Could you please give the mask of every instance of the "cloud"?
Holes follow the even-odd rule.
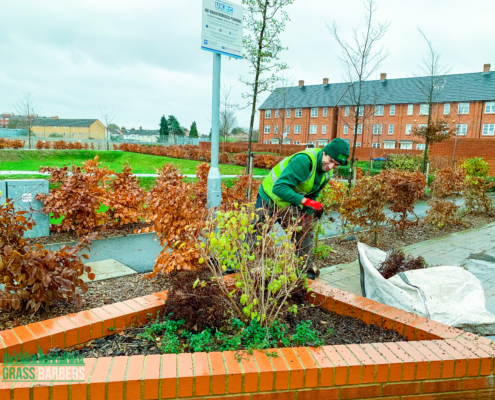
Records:
[[[161,115],[174,114],[185,127],[196,121],[200,132],[208,133],[211,119],[212,53],[200,50],[201,0],[143,0],[139,2],[128,0],[76,0],[69,2],[58,0],[23,0],[3,4],[0,30],[3,55],[0,68],[0,111],[12,111],[12,104],[23,89],[29,89],[36,97],[41,115],[74,118],[100,118],[99,105],[105,104],[115,110],[117,124],[128,127],[157,128]],[[420,26],[429,36],[447,64],[453,65],[452,73],[481,71],[492,47],[492,16],[495,12],[495,1],[464,2],[459,0],[414,1],[380,0],[376,19],[392,21],[383,43],[391,53],[379,72],[387,72],[390,79],[412,76],[426,47],[416,28]],[[325,27],[335,19],[343,36],[350,35],[352,26],[362,26],[363,12],[360,0],[296,0],[287,10],[292,18],[282,36],[283,44],[290,49],[281,53],[281,58],[291,66],[289,73],[295,81],[303,79],[309,84],[319,84],[325,76],[334,82],[342,81],[342,70],[337,55],[339,50]],[[247,62],[222,57],[222,83],[232,87],[234,100],[242,104],[241,93],[246,89],[238,80],[239,75],[248,76]],[[246,109],[238,112],[239,123],[245,127],[249,124],[250,110]],[[259,100],[259,106],[269,94],[263,94]]]

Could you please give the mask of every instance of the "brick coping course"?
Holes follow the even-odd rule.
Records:
[[[0,382],[0,399],[53,400],[150,400],[175,398],[251,400],[288,399],[298,400],[382,398],[392,400],[495,399],[495,342],[487,339],[314,281],[312,287],[316,297],[310,299],[314,304],[343,315],[353,316],[367,323],[383,326],[403,334],[410,342],[339,345],[334,346],[285,348],[254,352],[250,355],[243,352],[240,360],[233,351],[220,352],[85,358],[85,374],[83,382],[20,383]],[[15,351],[35,353],[38,346],[45,352],[54,347],[64,348],[113,334],[117,330],[146,322],[149,314],[154,317],[167,298],[166,291],[149,295],[0,332],[0,361],[5,353],[11,355]]]

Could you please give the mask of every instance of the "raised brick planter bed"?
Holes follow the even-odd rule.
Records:
[[[251,355],[243,354],[241,362],[237,361],[233,352],[196,353],[192,354],[89,358],[85,359],[84,382],[30,383],[0,382],[0,399],[59,400],[90,400],[109,399],[144,400],[177,398],[186,399],[230,399],[234,400],[291,399],[297,400],[382,398],[392,400],[495,399],[495,382],[494,371],[495,343],[487,339],[318,283],[314,283],[314,303],[340,314],[356,317],[370,324],[379,324],[397,331],[407,337],[411,342],[290,348],[255,352]],[[11,354],[16,350],[34,352],[39,345],[45,352],[55,346],[62,348],[114,333],[110,328],[123,328],[137,322],[145,322],[148,312],[154,315],[167,298],[164,292],[69,315],[0,332],[0,357],[5,353]]]

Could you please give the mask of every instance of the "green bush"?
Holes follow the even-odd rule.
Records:
[[[471,158],[464,161],[460,167],[465,170],[467,175],[474,176],[482,177],[487,176],[489,172],[489,168],[488,163],[481,158],[475,157],[476,158]]]
[[[349,166],[344,166],[346,167],[337,167],[336,172],[334,172],[335,175],[340,177],[347,178],[349,177]],[[378,175],[381,171],[381,169],[370,169],[368,164],[368,167],[358,167],[362,169],[363,174],[365,174],[369,171],[371,176]]]
[[[421,170],[422,163],[423,159],[422,156],[407,154],[386,154],[385,169],[396,169],[400,171],[406,171],[413,172],[416,170]]]

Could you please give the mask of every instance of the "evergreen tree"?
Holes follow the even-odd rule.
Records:
[[[196,122],[193,122],[190,129],[189,136],[191,138],[196,138],[198,137],[198,133],[197,129]]]
[[[175,116],[171,115],[169,115],[168,124],[169,130],[170,128],[170,133],[171,133],[178,136],[184,136],[185,134],[178,121]]]
[[[166,118],[162,115],[160,123],[160,136],[168,136],[169,134],[169,127]]]

